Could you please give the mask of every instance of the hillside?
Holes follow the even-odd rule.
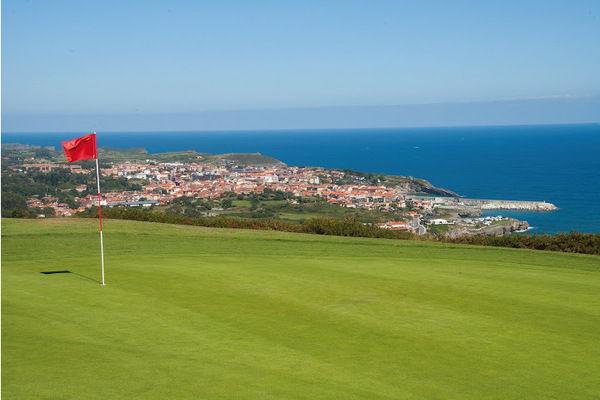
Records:
[[[160,162],[179,162],[186,163],[193,162],[220,165],[232,164],[242,166],[280,166],[285,164],[275,158],[259,153],[234,153],[218,154],[200,153],[194,150],[188,150],[167,152],[149,153],[145,148],[129,148],[125,149],[105,147],[99,147],[99,157],[102,162],[136,161],[141,162],[148,160]],[[61,150],[51,146],[44,147],[17,143],[9,143],[2,146],[2,155],[4,162],[10,165],[19,163],[26,159],[35,158],[47,160],[53,162],[65,162],[66,160]]]
[[[49,398],[74,399],[106,398],[309,399],[532,399],[536,398],[593,399],[600,391],[598,332],[600,327],[600,257],[430,243],[204,228],[112,220],[105,221],[107,286],[99,287],[98,241],[95,221],[70,219],[28,220],[2,220],[2,394],[6,399]],[[45,275],[40,272],[68,269],[72,273]]]

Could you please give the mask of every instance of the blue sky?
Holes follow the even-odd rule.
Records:
[[[38,128],[27,121],[30,116],[44,119],[49,129],[61,129],[68,118],[101,119],[108,129],[135,129],[139,116],[161,114],[222,115],[223,122],[229,119],[228,113],[252,109],[257,119],[290,114],[293,109],[321,109],[330,120],[345,106],[375,107],[438,103],[463,104],[456,114],[468,116],[472,103],[539,102],[540,108],[549,103],[585,104],[576,113],[562,116],[569,122],[600,121],[600,112],[590,109],[589,102],[600,97],[600,1],[171,1],[2,1],[2,100],[3,130],[25,130]],[[549,107],[547,112],[521,116],[520,121],[535,123],[554,122],[555,108]],[[284,116],[275,128],[295,128],[298,115],[287,120]],[[362,125],[387,125],[366,115]],[[202,118],[196,119],[187,129],[202,129]],[[444,124],[432,116],[431,125]],[[506,115],[506,123],[519,122]],[[428,125],[426,117],[419,124]]]

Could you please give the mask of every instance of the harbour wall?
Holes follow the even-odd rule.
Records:
[[[517,210],[540,211],[553,211],[558,210],[558,207],[551,203],[543,201],[525,201],[503,200],[481,199],[459,199],[464,204],[470,206],[475,206],[479,207],[483,210],[503,209],[504,210]]]

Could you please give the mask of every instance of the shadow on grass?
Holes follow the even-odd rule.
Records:
[[[51,271],[43,271],[39,273],[46,275],[61,274],[71,274],[79,277],[83,279],[89,280],[99,284],[101,283],[100,281],[85,275],[75,272],[68,270],[55,270]]]

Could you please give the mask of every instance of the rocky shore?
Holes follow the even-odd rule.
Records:
[[[515,232],[519,232],[529,230],[529,222],[510,218],[512,219],[507,219],[500,224],[496,224],[478,227],[468,226],[456,226],[452,229],[447,231],[444,236],[451,239],[467,236],[494,236],[498,237],[507,235]]]

